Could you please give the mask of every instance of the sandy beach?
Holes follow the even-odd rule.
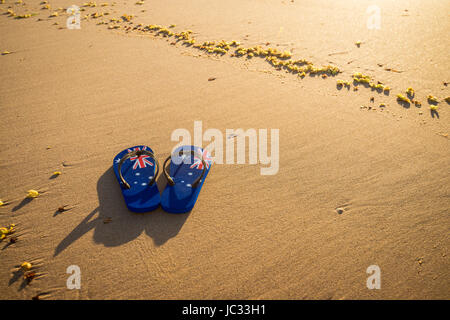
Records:
[[[449,0],[376,0],[380,12],[368,10],[376,1],[356,0],[336,1],[314,0],[199,0],[94,2],[5,0],[0,2],[0,176],[0,227],[13,227],[0,243],[0,288],[5,299],[450,299],[450,109]],[[202,134],[211,128],[223,134],[220,146],[240,136],[227,134],[227,129],[253,129],[279,133],[279,143],[268,147],[279,160],[272,174],[260,174],[268,163],[250,163],[251,148],[247,142],[245,163],[215,161],[192,212],[172,215],[160,209],[145,214],[128,211],[112,168],[114,156],[123,149],[142,144],[152,147],[160,165],[178,143],[171,134],[184,128],[194,136],[195,122],[202,124]],[[67,267],[75,265],[81,270],[81,289],[67,288]],[[367,288],[368,267],[375,265],[381,270],[381,288]],[[168,182],[161,173],[156,182],[161,193]],[[36,198],[26,198],[30,189],[40,193]],[[25,272],[20,264],[29,262],[32,268]],[[380,25],[369,29],[367,19]],[[66,10],[74,4],[79,8],[71,13]],[[202,138],[203,148],[212,143]]]

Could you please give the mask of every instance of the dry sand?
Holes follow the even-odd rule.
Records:
[[[88,8],[81,15],[109,12],[109,16],[81,20],[81,30],[66,29],[67,14],[60,10],[58,17],[48,18],[49,14],[74,2],[50,0],[50,11],[30,0],[21,5],[8,0],[0,6],[0,51],[12,52],[0,56],[0,108],[1,114],[0,199],[11,202],[0,208],[0,227],[15,223],[18,242],[8,245],[10,235],[0,243],[0,287],[3,299],[30,299],[37,295],[46,299],[449,299],[450,159],[449,155],[450,107],[443,99],[449,96],[449,62],[450,0],[376,1],[381,9],[381,30],[368,30],[366,9],[374,1],[273,1],[239,0],[145,1],[142,6],[118,1],[115,6]],[[170,139],[173,130],[184,127],[192,132],[194,120],[201,120],[204,128],[280,129],[280,167],[277,175],[260,176],[261,165],[214,165],[191,214],[171,215],[159,209],[149,214],[135,214],[127,211],[111,167],[114,155],[123,149],[141,143],[152,147],[161,163],[175,145]],[[283,50],[291,50],[295,59],[305,58],[319,65],[337,65],[343,73],[326,79],[307,76],[303,79],[272,67],[262,59],[211,55],[147,32],[125,32],[126,21],[116,30],[96,23],[133,13],[132,23],[175,25],[174,32],[190,29],[199,41],[238,40],[246,47],[265,44]],[[336,79],[349,80],[355,71],[367,74],[393,88],[389,97],[362,87],[357,91],[336,88]],[[396,102],[396,95],[413,86],[423,107],[404,108]],[[77,264],[82,271],[81,290],[66,289],[66,267]],[[378,265],[381,270],[381,290],[370,290],[366,288],[367,266]],[[38,276],[28,284],[16,266],[29,260]],[[429,93],[441,100],[433,118],[426,97]],[[10,6],[16,14],[39,13],[21,20],[4,14]],[[28,189],[36,189],[42,194],[34,200],[24,200]],[[58,214],[57,209],[64,204],[72,209]],[[62,175],[50,180],[53,171],[61,171]]]

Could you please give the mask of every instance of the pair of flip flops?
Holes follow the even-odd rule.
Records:
[[[138,145],[122,151],[115,156],[113,164],[114,171],[121,188],[125,202],[129,210],[135,212],[146,212],[154,210],[160,206],[166,211],[172,213],[183,213],[191,211],[196,202],[207,175],[209,172],[212,164],[212,160],[209,152],[199,147],[191,146],[182,146],[176,149],[165,161],[163,167],[163,171],[168,183],[161,196],[157,186],[156,181],[159,171],[159,164],[152,150],[148,146],[142,145]],[[168,168],[165,165],[170,161]]]

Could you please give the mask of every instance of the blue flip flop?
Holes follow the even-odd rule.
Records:
[[[161,197],[157,186],[155,182],[159,171],[159,165],[151,149],[147,146],[140,145],[122,151],[115,156],[113,164],[114,171],[121,188],[125,202],[129,210],[135,212],[147,212],[156,209],[160,204]]]
[[[212,163],[212,158],[208,151],[199,147],[191,146],[181,146],[174,151],[165,161],[163,167],[163,171],[167,179],[168,183],[161,197],[161,205],[164,210],[171,213],[185,213],[191,211],[196,202],[207,175],[210,170]],[[171,161],[168,171],[166,165],[169,160]]]

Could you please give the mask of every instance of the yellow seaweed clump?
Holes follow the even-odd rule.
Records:
[[[194,45],[196,41],[195,39],[191,39],[189,40],[184,40],[184,43],[187,45]]]
[[[28,262],[23,262],[21,265],[21,269],[25,271],[27,271],[31,269],[32,268],[32,264]]]
[[[174,35],[174,33],[168,29],[166,28],[160,28],[158,32],[157,33],[157,34],[161,34],[165,37],[170,37]]]
[[[97,12],[93,13],[89,16],[95,19],[103,16],[103,13],[100,13],[100,14]]]
[[[175,37],[181,40],[189,40],[190,38],[190,34],[193,32],[190,30],[186,30],[188,31],[183,31],[179,33],[175,34]]]
[[[124,21],[129,22],[133,19],[134,16],[132,15],[123,14],[121,17]]]
[[[373,88],[378,91],[381,92],[384,90],[384,85],[380,83],[376,84],[374,84]]]
[[[371,77],[369,76],[363,75],[363,74],[359,72],[355,72],[352,76],[355,83],[359,83],[366,84],[372,87],[371,82],[370,84]]]
[[[17,15],[16,14],[15,19],[24,19],[29,18],[33,16],[33,14],[26,14],[22,15]]]
[[[413,88],[409,87],[406,91],[407,95],[410,95],[408,96],[413,97],[415,94],[415,92]]]
[[[337,80],[337,87],[340,88],[345,87],[349,89],[350,89],[351,85],[351,82],[349,81]]]
[[[85,3],[81,6],[83,7],[95,7],[97,6],[96,2],[91,2],[93,1],[86,3]]]
[[[397,96],[397,100],[403,103],[407,103],[409,104],[410,102],[408,98],[401,94],[398,94]]]
[[[32,190],[28,190],[27,193],[27,198],[35,198],[39,196],[39,192],[35,190],[31,189]]]
[[[15,224],[10,224],[10,226],[8,227],[1,227],[0,230],[0,240],[4,239],[6,236],[15,232]]]

